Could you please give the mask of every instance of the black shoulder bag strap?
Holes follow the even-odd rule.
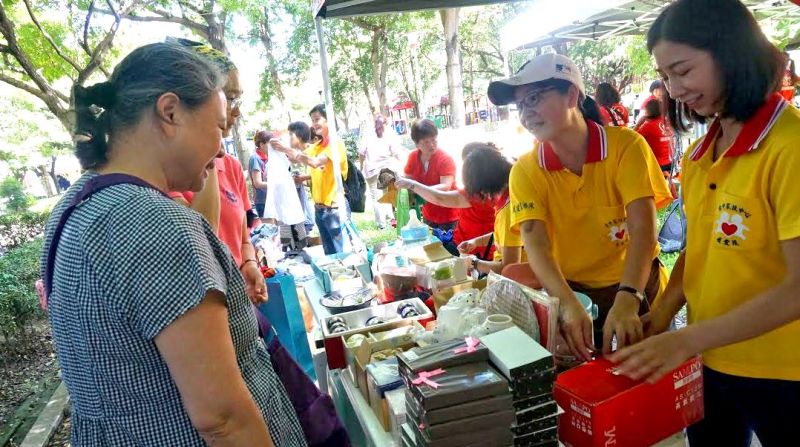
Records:
[[[139,178],[125,174],[116,173],[112,174],[99,175],[88,180],[79,193],[74,196],[67,207],[62,213],[52,236],[46,258],[45,273],[44,279],[46,295],[49,296],[52,291],[52,278],[56,252],[60,237],[66,223],[77,206],[94,194],[108,187],[120,184],[132,184],[156,190],[167,198],[169,198],[166,194],[150,184]]]

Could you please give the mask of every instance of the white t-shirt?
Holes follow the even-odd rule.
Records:
[[[295,186],[291,171],[291,164],[286,155],[269,147],[268,151],[267,174],[267,194],[263,218],[275,219],[285,225],[294,225],[305,222],[304,213]]]

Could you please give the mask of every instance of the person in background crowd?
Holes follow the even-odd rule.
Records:
[[[377,184],[380,171],[385,168],[390,168],[400,164],[401,154],[396,140],[385,135],[386,121],[378,114],[374,122],[374,132],[366,136],[363,146],[359,150],[359,155],[363,162],[363,174],[365,178],[372,198],[375,221],[379,229],[385,229],[385,218],[382,204],[378,202],[379,196]]]
[[[609,83],[599,83],[596,88],[596,100],[600,107],[600,112],[607,125],[623,127],[628,125],[629,116],[628,111],[621,103],[621,97],[618,91]]]
[[[493,207],[488,213],[492,216],[490,229],[460,242],[457,248],[461,254],[472,256],[472,267],[482,273],[495,272],[500,273],[505,266],[526,260],[522,247],[519,231],[510,228],[508,200],[508,177],[513,164],[502,155],[497,147],[492,143],[473,142],[466,145],[462,152],[464,160],[463,173],[464,191],[442,191],[406,178],[397,179],[398,187],[413,189],[419,195],[429,202],[442,206],[464,210],[472,208],[475,202],[491,203]],[[485,247],[491,243],[496,250],[484,259]],[[463,222],[463,217],[459,222],[459,227]]]
[[[708,133],[689,148],[682,162],[683,199],[688,227],[686,247],[674,266],[668,287],[650,312],[649,339],[621,350],[609,357],[624,376],[653,382],[678,367],[685,360],[702,352],[704,419],[687,429],[691,446],[750,446],[754,431],[763,446],[790,446],[797,438],[797,416],[800,405],[800,235],[800,199],[796,179],[800,166],[800,110],[790,106],[777,92],[785,66],[779,50],[772,45],[747,7],[737,0],[679,0],[668,5],[650,27],[646,43],[668,88],[672,128],[687,132],[687,123],[704,118],[712,119]],[[683,329],[667,332],[673,317],[686,304],[690,323]]]
[[[342,179],[347,177],[348,169],[346,148],[342,140],[330,141],[327,115],[324,104],[319,104],[312,109],[309,114],[312,123],[311,127],[316,135],[320,136],[321,140],[304,151],[288,148],[276,141],[271,147],[287,154],[291,160],[305,164],[311,168],[311,179],[312,197],[315,203],[315,216],[325,254],[341,253],[345,247],[339,213],[339,206],[348,207],[347,201],[342,197],[343,203],[339,203],[339,198],[337,192],[337,183],[334,172],[333,157],[335,151],[338,158],[340,175]]]
[[[457,250],[462,243],[491,233],[495,225],[495,198],[485,194],[470,194],[465,190],[455,190],[445,191],[428,186],[409,178],[400,177],[396,182],[397,187],[411,190],[427,202],[443,207],[458,209],[458,219],[454,233],[453,242]],[[462,161],[466,170],[466,161],[471,153],[481,148],[489,147],[499,151],[492,143],[469,143],[462,150]],[[483,244],[473,246],[464,253],[483,257],[486,253],[487,240]],[[495,252],[493,247],[489,247],[487,259],[491,259]],[[464,174],[464,182],[473,181]],[[501,172],[503,166],[498,162],[496,166]]]
[[[60,191],[65,191],[69,188],[71,184],[68,179],[62,175],[58,173],[57,178],[58,187]]]
[[[282,244],[296,250],[306,247],[306,235],[304,223],[305,218],[301,204],[297,194],[296,185],[292,173],[291,163],[285,153],[276,150],[272,147],[268,147],[267,180],[268,187],[263,217],[279,226],[280,236]],[[288,132],[281,137],[277,132],[271,136],[270,146],[279,141],[283,144],[291,146],[291,138]]]
[[[267,291],[256,258],[255,249],[251,243],[247,218],[247,211],[251,209],[246,183],[241,165],[236,158],[224,152],[224,146],[220,145],[218,156],[215,160],[213,169],[208,172],[208,180],[205,187],[200,191],[169,192],[169,196],[178,202],[195,210],[205,217],[218,236],[230,250],[234,260],[237,264],[245,281],[247,295],[255,305],[267,301]],[[242,91],[237,68],[229,58],[222,53],[204,44],[184,39],[176,39],[178,43],[189,48],[207,58],[219,68],[225,76],[225,83],[223,89],[226,99],[226,122],[223,132],[223,138],[227,138],[241,114],[240,109]]]
[[[256,322],[238,265],[203,216],[167,198],[166,191],[201,191],[215,166],[227,122],[223,75],[205,58],[174,43],[155,43],[135,49],[116,66],[109,80],[88,87],[74,86],[76,155],[86,171],[52,211],[46,228],[42,278],[50,278],[48,314],[61,369],[71,400],[71,440],[75,446],[169,445],[192,446],[217,445],[306,446],[303,432],[285,389],[273,369],[265,344],[258,337]],[[69,208],[60,238],[54,239],[56,228]],[[89,199],[77,201],[79,192],[95,192]],[[101,189],[102,181],[114,179],[123,181]]]
[[[312,206],[309,202],[309,198],[306,189],[305,184],[312,178],[306,172],[305,166],[296,162],[293,166],[293,176],[297,191],[304,213],[305,219],[304,223],[306,234],[310,233],[314,225],[314,211]],[[297,121],[292,123],[287,127],[290,134],[290,144],[292,149],[303,151],[307,149],[311,142],[311,130],[307,124],[301,121]]]
[[[520,230],[531,269],[548,293],[561,299],[561,327],[571,351],[588,361],[594,346],[610,353],[613,337],[621,347],[634,343],[644,337],[640,316],[665,286],[667,274],[658,259],[659,248],[656,237],[656,210],[673,200],[654,156],[641,136],[625,127],[604,127],[597,104],[586,95],[579,69],[568,57],[551,53],[532,58],[511,78],[491,83],[488,90],[489,99],[498,106],[516,101],[522,123],[539,141],[533,150],[520,157],[510,173],[511,226]],[[600,309],[593,340],[592,322],[573,291],[586,293]]]
[[[672,140],[672,133],[666,119],[662,114],[662,109],[660,101],[655,100],[647,103],[644,114],[644,120],[637,130],[645,139],[653,152],[657,160],[662,172],[671,172],[673,167]]]
[[[785,60],[785,66],[786,66],[782,80],[780,93],[791,105],[794,99],[796,86],[800,82],[800,78],[796,72],[794,59],[793,61],[787,52],[783,52],[783,56]]]
[[[255,151],[250,157],[248,170],[254,191],[254,203],[258,217],[264,217],[264,213],[268,187],[267,180],[268,144],[272,138],[272,134],[265,130],[260,130],[254,136]]]
[[[433,121],[425,118],[414,123],[411,128],[411,138],[417,146],[408,156],[404,171],[405,176],[423,185],[430,186],[441,191],[449,191],[455,188],[455,177],[456,169],[454,161],[448,154],[438,147],[438,130]],[[431,203],[425,203],[422,208],[422,216],[425,223],[431,227],[446,231],[455,229],[458,217],[458,210],[441,206]]]
[[[655,100],[660,104],[665,104],[666,92],[662,80],[655,80],[650,84],[649,89],[650,95],[643,100],[640,106],[640,110],[644,111],[648,103]],[[641,114],[638,118],[633,130],[637,130],[643,123],[645,119],[645,114]]]

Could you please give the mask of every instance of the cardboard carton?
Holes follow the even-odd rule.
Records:
[[[615,374],[615,366],[605,359],[598,359],[561,374],[557,379],[554,396],[560,407],[566,411],[559,420],[559,438],[567,447],[598,446],[610,446],[645,447],[656,443],[702,419],[704,414],[702,363],[700,356],[691,358],[653,385]]]

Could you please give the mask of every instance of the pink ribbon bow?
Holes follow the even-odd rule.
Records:
[[[458,354],[463,352],[470,353],[475,352],[477,347],[480,342],[477,338],[471,337],[465,337],[466,346],[455,349],[454,353]]]
[[[434,381],[430,380],[430,378],[439,375],[444,374],[446,371],[440,368],[432,371],[424,371],[419,373],[417,378],[412,380],[412,384],[417,385],[425,384],[435,389],[439,388],[439,384]]]

